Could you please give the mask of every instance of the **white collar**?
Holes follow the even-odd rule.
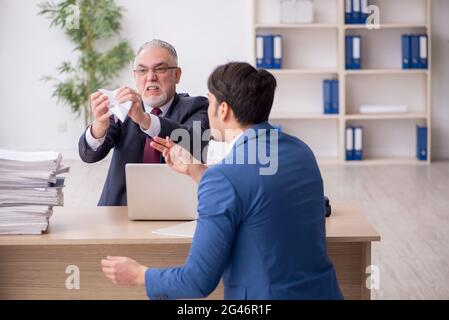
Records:
[[[228,143],[227,142],[211,140],[209,141],[209,145],[207,153],[207,164],[209,165],[213,165],[218,163],[224,159],[229,153],[238,139],[242,136],[243,132],[234,137],[232,141]]]
[[[174,95],[167,103],[160,107],[158,108],[162,111],[161,112],[160,116],[165,116],[165,115],[172,103],[174,99]],[[151,111],[155,108],[147,105],[148,104],[142,103],[144,104],[145,112],[147,113],[151,113]]]
[[[237,141],[240,137],[241,136],[243,135],[243,132],[241,133],[234,137],[234,138],[229,144],[230,147],[232,147]]]

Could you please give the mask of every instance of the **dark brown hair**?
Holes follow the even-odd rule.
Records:
[[[236,62],[232,62],[217,67],[209,77],[208,82],[208,89],[210,93],[214,95],[217,100],[218,105],[225,101],[231,107],[238,122],[243,125],[255,124],[267,121],[272,107],[276,85],[276,80],[272,74],[265,70],[261,69],[256,69],[248,63]]]

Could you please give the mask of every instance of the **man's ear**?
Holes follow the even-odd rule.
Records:
[[[231,116],[232,118],[233,113],[231,108],[227,102],[222,102],[219,107],[218,113],[221,120],[224,121],[229,120]]]
[[[182,73],[182,69],[181,68],[177,68],[179,69],[176,69],[175,75],[176,79],[176,84],[179,84]]]

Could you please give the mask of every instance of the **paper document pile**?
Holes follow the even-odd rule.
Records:
[[[174,225],[170,227],[162,228],[151,231],[153,232],[151,233],[161,235],[168,236],[172,236],[189,238],[193,238],[196,229],[197,221],[195,220],[196,221],[192,221],[184,223]]]
[[[57,176],[70,170],[61,164],[62,157],[60,153],[54,152],[24,152],[0,149],[0,234],[40,234],[47,230],[49,219],[52,214],[52,206],[63,206],[63,196],[64,178]]]
[[[360,108],[360,113],[364,114],[367,113],[404,113],[408,112],[408,107],[405,105],[362,105]]]

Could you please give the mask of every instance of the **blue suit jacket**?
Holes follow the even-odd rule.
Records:
[[[125,165],[128,163],[142,163],[144,147],[147,136],[131,119],[127,117],[124,123],[119,122],[115,123],[111,115],[110,126],[107,132],[105,142],[95,151],[88,146],[84,132],[79,139],[79,154],[82,160],[86,162],[91,163],[99,161],[106,157],[110,150],[114,148],[113,154],[106,180],[101,196],[98,203],[99,206],[123,206],[127,204],[125,173]],[[207,141],[202,141],[201,136],[204,131],[209,128],[209,124],[207,115],[208,101],[205,97],[190,97],[186,94],[176,94],[172,103],[164,117],[160,117],[161,128],[160,137],[170,136],[171,132],[176,129],[181,128],[188,130],[191,140],[196,136],[195,139],[202,142],[202,148],[207,145]],[[200,130],[194,130],[194,121],[202,122]],[[190,141],[189,144],[191,148],[195,145]]]
[[[186,263],[181,267],[165,269],[148,269],[146,273],[146,288],[149,298],[194,298],[208,296],[215,288],[223,276],[225,299],[342,299],[334,268],[327,254],[325,232],[325,213],[322,177],[313,154],[306,144],[294,137],[279,132],[278,143],[277,173],[270,175],[261,175],[261,169],[270,167],[262,156],[254,162],[246,151],[254,145],[264,152],[265,148],[253,142],[266,141],[269,146],[276,140],[263,133],[275,129],[267,123],[261,123],[246,131],[247,138],[241,136],[234,145],[233,152],[228,155],[223,162],[208,169],[200,181],[198,193],[198,218],[197,227]],[[245,154],[243,164],[224,164],[242,160],[241,154]],[[271,154],[277,153],[274,148]]]

